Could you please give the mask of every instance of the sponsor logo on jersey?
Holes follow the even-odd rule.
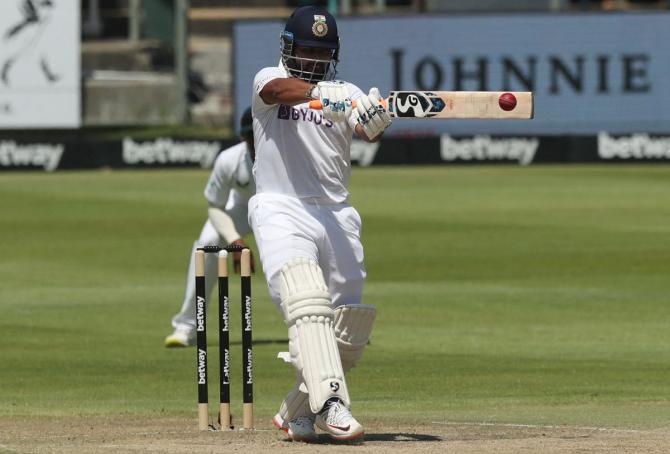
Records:
[[[280,104],[278,110],[278,118],[282,120],[287,120],[309,122],[319,125],[323,125],[329,128],[333,127],[333,122],[329,120],[324,119],[322,113],[306,108],[295,108],[291,106]]]

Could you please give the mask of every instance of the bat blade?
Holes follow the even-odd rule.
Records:
[[[533,92],[461,91],[391,91],[388,100],[388,108],[390,115],[398,118],[463,119],[533,119]],[[504,110],[499,104],[500,96],[509,92],[516,100],[516,105],[510,110]]]
[[[534,115],[534,101],[532,92],[475,91],[391,91],[389,97],[381,102],[387,107],[391,117],[402,118],[427,119],[532,119]],[[512,94],[516,100],[516,105],[509,110],[504,110],[500,104],[500,97],[504,94]],[[311,109],[321,110],[322,106],[320,100],[313,100],[308,104]],[[356,108],[356,100],[351,104]]]

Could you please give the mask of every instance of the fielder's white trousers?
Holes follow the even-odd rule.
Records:
[[[278,194],[260,193],[251,198],[249,202],[249,221],[252,228],[271,296],[280,311],[279,273],[284,264],[295,258],[304,257],[314,259],[321,268],[335,307],[345,304],[360,304],[366,273],[363,260],[363,248],[360,240],[361,230],[361,219],[357,211],[347,203],[321,203]]]

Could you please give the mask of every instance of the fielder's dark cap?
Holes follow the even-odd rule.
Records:
[[[251,134],[253,130],[253,125],[252,127],[253,122],[251,110],[251,107],[248,107],[244,112],[241,118],[240,123],[240,135],[246,135]]]
[[[294,44],[302,46],[335,49],[339,48],[339,40],[337,26],[335,19],[325,8],[316,6],[305,6],[297,9],[293,12],[287,21],[284,33],[288,33],[292,34]]]

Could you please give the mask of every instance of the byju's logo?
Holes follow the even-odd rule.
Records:
[[[296,109],[296,108],[286,105],[279,105],[277,117],[282,120],[287,120],[311,122],[317,125],[324,125],[329,128],[333,127],[333,122],[329,120],[325,120],[320,112],[305,108]]]

